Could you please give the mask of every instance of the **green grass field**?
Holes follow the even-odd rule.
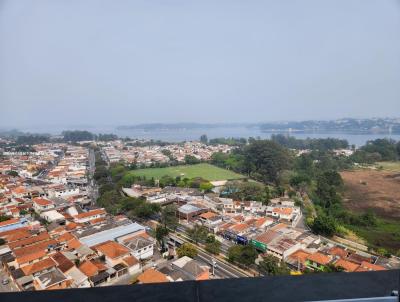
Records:
[[[382,169],[387,171],[394,172],[400,172],[400,161],[393,162],[389,161],[385,161],[387,162],[379,162],[374,165],[378,168],[381,167],[382,167]]]
[[[173,177],[182,176],[186,178],[202,177],[203,178],[210,181],[219,180],[225,180],[242,179],[246,177],[242,175],[225,169],[224,169],[205,163],[193,165],[185,165],[175,166],[163,168],[150,168],[134,170],[127,173],[138,176],[144,176],[147,178],[152,178],[159,179],[163,176],[167,175]]]

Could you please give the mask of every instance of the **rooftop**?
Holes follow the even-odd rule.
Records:
[[[142,274],[137,277],[139,278],[137,278],[140,283],[145,283],[143,284],[150,283],[157,283],[168,282],[170,281],[166,278],[168,277],[162,273],[151,268],[146,270],[142,273]]]

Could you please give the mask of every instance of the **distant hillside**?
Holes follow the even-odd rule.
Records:
[[[255,124],[239,123],[147,123],[149,124],[126,125],[120,126],[116,129],[123,130],[130,129],[153,130],[174,130],[195,129],[209,129],[213,128],[236,127],[243,127],[256,126]]]
[[[264,123],[260,125],[260,129],[265,132],[286,132],[290,131],[294,132],[313,133],[317,132],[322,133],[327,133],[331,132],[344,133],[367,134],[400,134],[400,118],[382,118],[360,119],[346,118],[348,119],[341,119],[329,121],[317,121],[315,120],[296,122]]]

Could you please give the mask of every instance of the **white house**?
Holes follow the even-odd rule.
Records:
[[[55,208],[55,205],[53,201],[46,199],[38,197],[33,199],[33,207],[35,211],[35,212],[40,213],[44,211],[49,210]]]

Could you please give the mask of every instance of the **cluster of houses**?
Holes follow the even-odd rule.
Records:
[[[37,176],[40,172],[44,170],[51,164],[55,163],[57,159],[60,155],[62,153],[62,149],[65,148],[65,144],[39,144],[33,146],[33,150],[27,151],[4,150],[0,159],[0,174],[5,174],[11,171],[17,172],[19,176],[31,178]]]
[[[154,282],[153,274],[163,274],[167,281],[204,280],[209,278],[209,267],[193,259],[185,257],[161,265],[155,273],[151,272],[156,270],[148,266],[154,259],[156,239],[150,236],[146,227],[130,220],[124,215],[112,216],[103,209],[92,206],[86,193],[86,182],[77,181],[88,177],[88,151],[83,147],[63,145],[57,155],[43,168],[48,171],[36,179],[8,173],[10,168],[0,175],[0,232],[0,270],[5,272],[10,280],[20,290],[45,290],[101,286],[113,284],[128,284],[135,275],[139,283]],[[158,192],[154,189],[141,192],[153,199]],[[71,179],[75,181],[75,185],[70,184]]]
[[[206,280],[212,278],[209,265],[187,256],[164,261],[155,248],[156,240],[148,233],[148,228],[129,219],[124,215],[112,216],[103,209],[93,206],[88,195],[89,150],[82,146],[44,144],[35,146],[36,152],[24,154],[5,154],[0,161],[0,257],[1,267],[20,290],[41,290],[103,286],[134,278],[139,283],[170,282],[189,280]],[[302,212],[292,199],[286,197],[274,199],[267,204],[257,201],[237,200],[219,197],[217,193],[202,193],[196,189],[171,187],[161,188],[134,185],[121,191],[128,196],[139,197],[162,206],[173,203],[177,205],[176,215],[182,228],[191,228],[197,225],[203,225],[223,243],[225,248],[237,244],[254,246],[259,252],[260,256],[271,255],[287,263],[291,269],[296,271],[313,270],[325,271],[334,267],[347,272],[390,269],[394,268],[388,259],[375,256],[337,244],[313,234],[302,225]],[[171,145],[167,147],[174,155],[191,151],[198,156],[205,156],[209,150],[199,143],[188,143],[189,145]],[[119,149],[122,145],[117,148],[113,145],[103,148],[104,152],[109,148]],[[37,167],[31,170],[30,165]]]
[[[67,145],[62,157],[57,163],[47,174],[45,178],[47,180],[50,182],[60,184],[80,186],[87,186],[87,169],[89,152],[88,148],[80,146],[75,146]]]
[[[130,146],[129,143],[124,143],[120,141],[114,141],[112,142],[108,142],[102,145],[102,149],[105,154],[107,159],[110,163],[122,161],[129,163],[134,163],[147,166],[153,163],[167,163],[172,159],[181,162],[185,162],[185,156],[189,155],[201,160],[209,160],[214,152],[220,152],[229,153],[232,147],[225,145],[208,145],[198,142],[188,142],[181,144],[173,144],[162,146],[155,145],[143,147]]]
[[[108,284],[126,275],[131,275],[141,272],[143,261],[152,257],[155,241],[147,232],[144,226],[134,223],[124,216],[110,216],[104,209],[86,205],[77,198],[80,194],[76,194],[64,184],[47,182],[32,184],[32,179],[28,179],[3,173],[0,177],[0,214],[1,218],[0,227],[0,254],[1,270],[5,271],[16,286],[21,290],[37,290],[87,287]],[[60,160],[61,166],[71,165],[72,152],[65,160]],[[80,157],[75,152],[73,156],[80,163]]]
[[[20,290],[36,290],[87,287],[108,284],[124,276],[141,272],[142,261],[152,257],[155,240],[148,235],[144,226],[134,223],[124,216],[110,216],[104,209],[91,206],[87,192],[88,180],[88,149],[80,146],[43,144],[34,146],[36,152],[25,154],[3,154],[0,164],[3,170],[0,176],[0,255],[1,267]],[[28,162],[38,165],[43,164],[40,175],[36,176],[23,174]]]
[[[272,255],[281,260],[286,262],[292,270],[302,271],[307,270],[318,270],[323,271],[333,267],[347,272],[392,269],[397,267],[399,263],[394,263],[385,258],[372,255],[368,253],[337,244],[313,234],[300,223],[302,216],[301,209],[289,198],[285,197],[272,199],[268,205],[255,201],[237,201],[227,198],[221,198],[214,194],[202,194],[194,189],[164,188],[152,191],[151,198],[155,199],[154,195],[161,196],[164,203],[174,202],[178,205],[177,215],[181,224],[189,228],[197,224],[205,226],[222,241],[224,239],[232,244],[253,245],[260,254],[260,260],[265,255]],[[145,195],[147,190],[142,189]]]
[[[37,290],[87,287],[107,284],[127,274],[132,275],[141,271],[141,261],[153,256],[154,239],[149,236],[143,226],[132,222],[125,217],[111,217],[102,209],[93,209],[84,212],[76,206],[65,207],[55,210],[51,200],[40,198],[33,198],[33,212],[41,218],[35,219],[10,219],[0,223],[0,237],[2,241],[0,248],[0,260],[3,268],[20,290]]]

